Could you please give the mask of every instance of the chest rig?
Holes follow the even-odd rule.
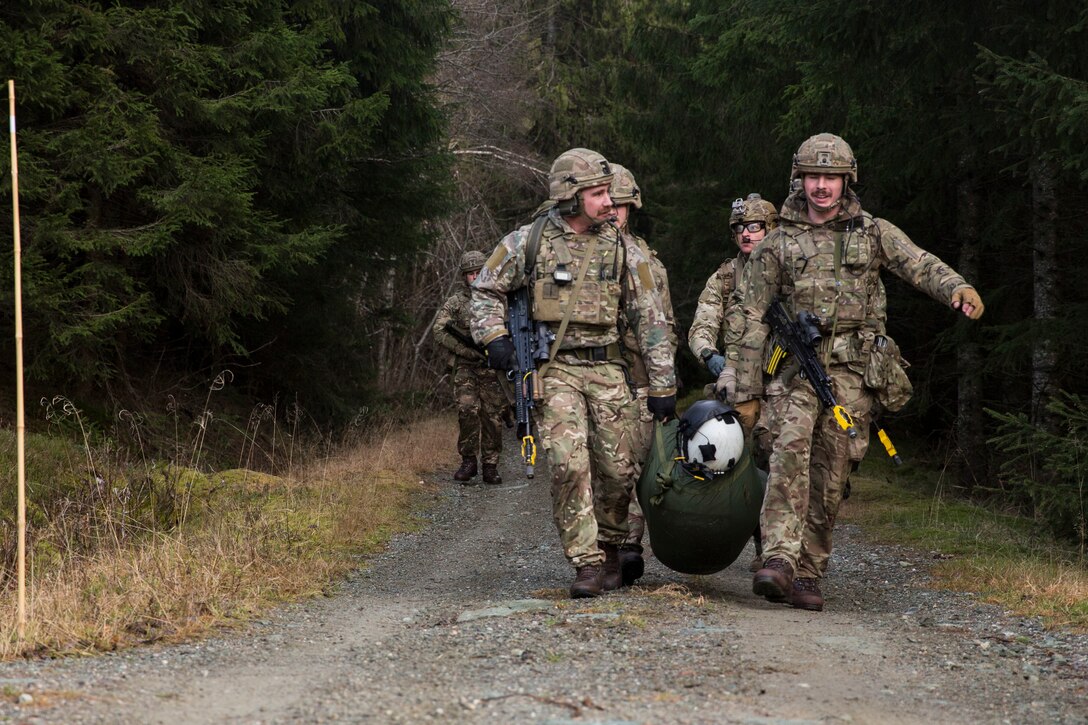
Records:
[[[559,323],[569,314],[569,324],[582,327],[612,329],[616,327],[621,297],[622,246],[618,238],[583,234],[568,236],[551,223],[544,228],[534,266],[529,272],[532,281],[533,319],[540,322]],[[579,276],[584,277],[576,298],[574,294]]]
[[[859,217],[815,227],[786,225],[781,228],[780,253],[783,274],[782,293],[792,301],[793,313],[809,310],[819,318],[818,326],[823,333],[841,333],[861,328],[874,313],[870,305],[879,282],[879,229],[872,217],[865,212]]]

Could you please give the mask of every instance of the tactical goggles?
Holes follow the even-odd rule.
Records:
[[[732,233],[739,234],[746,230],[751,233],[754,233],[765,229],[766,225],[764,221],[753,221],[749,222],[739,222],[731,225]]]

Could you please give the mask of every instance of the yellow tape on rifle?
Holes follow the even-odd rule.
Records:
[[[770,375],[774,375],[782,361],[789,352],[785,348],[776,345],[773,349],[771,356],[765,369],[765,372]]]
[[[857,437],[857,432],[854,426],[854,422],[850,414],[840,405],[833,407],[833,414],[837,422],[843,430],[847,432],[849,438],[853,439]]]
[[[529,435],[522,438],[522,458],[530,465],[535,465],[535,461],[537,453],[535,441],[533,436]],[[527,448],[529,452],[527,453]]]

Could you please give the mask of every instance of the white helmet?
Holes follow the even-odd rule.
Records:
[[[678,432],[678,446],[686,468],[694,474],[715,476],[727,473],[739,462],[744,451],[744,434],[734,409],[716,400],[700,400],[690,406],[681,417]]]

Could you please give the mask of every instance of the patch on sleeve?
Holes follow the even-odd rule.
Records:
[[[649,290],[654,289],[655,285],[653,279],[649,266],[646,262],[643,261],[638,263],[637,268],[638,277],[642,286],[645,290]]]
[[[491,272],[495,272],[502,264],[508,256],[508,251],[505,246],[499,245],[494,251],[487,261],[485,265]]]

